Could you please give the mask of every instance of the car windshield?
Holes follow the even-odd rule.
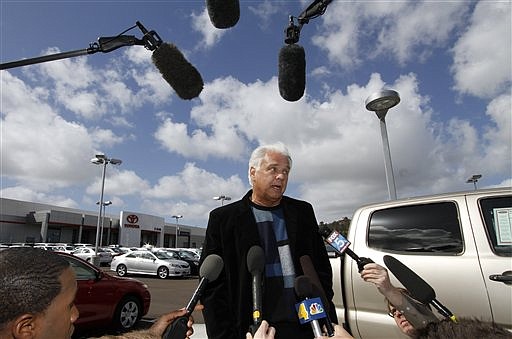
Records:
[[[180,254],[180,256],[186,259],[193,260],[195,260],[196,259],[194,255],[190,252],[186,251],[181,251]]]
[[[172,258],[168,253],[163,251],[158,251],[160,252],[154,252],[153,254],[159,259],[165,260],[169,259],[173,259]]]

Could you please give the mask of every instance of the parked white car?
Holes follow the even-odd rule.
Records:
[[[187,276],[190,275],[190,267],[188,263],[181,260],[173,259],[168,253],[161,251],[152,253],[152,252],[145,250],[138,250],[114,257],[111,263],[111,270],[116,272],[118,276],[124,277],[127,274],[148,274],[157,275],[160,279],[165,279],[170,276],[177,277]]]
[[[90,247],[87,247],[83,246],[85,247],[80,247],[74,250],[71,254],[72,254],[78,257],[91,263],[93,263],[93,258],[95,255],[95,249]],[[112,259],[112,255],[108,252],[100,248],[98,248],[99,263],[101,267],[101,265],[108,265],[111,263]]]

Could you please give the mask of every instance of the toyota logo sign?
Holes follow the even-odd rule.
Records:
[[[126,219],[128,223],[132,223],[133,224],[138,222],[138,216],[133,214],[126,216]]]

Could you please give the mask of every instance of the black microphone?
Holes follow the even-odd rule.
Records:
[[[305,88],[306,76],[305,77],[306,67],[305,52],[303,47],[297,44],[289,44],[283,47],[282,47],[279,53],[279,64],[278,81],[279,91],[282,98],[288,101],[297,101],[303,96]]]
[[[329,227],[325,226],[321,228],[319,232],[323,238],[325,242],[331,246],[337,253],[341,255],[344,253],[346,253],[357,263],[359,272],[363,270],[365,265],[369,263],[373,263],[372,259],[364,257],[360,257],[356,254],[349,248],[350,242],[345,237],[335,230],[331,231]]]
[[[413,298],[425,304],[429,304],[429,303],[437,309],[441,315],[452,320],[452,321],[456,322],[456,318],[449,309],[436,300],[436,295],[434,289],[424,280],[417,274],[397,259],[388,255],[384,255],[383,260],[388,269],[389,269],[408,291]]]
[[[314,338],[318,338],[322,336],[322,331],[318,320],[326,317],[326,313],[320,297],[313,297],[313,286],[308,276],[300,276],[295,279],[294,284],[295,292],[300,299],[304,300],[297,304],[296,308],[301,325],[310,322],[314,334]]]
[[[250,330],[253,335],[256,332],[260,325],[262,320],[262,274],[264,269],[265,263],[265,258],[263,249],[259,246],[252,246],[249,250],[247,256],[247,267],[252,276],[252,288],[253,310],[252,316],[253,318],[253,325],[251,325]]]
[[[207,284],[209,282],[216,280],[223,268],[224,264],[222,258],[215,254],[209,254],[204,260],[200,268],[199,276],[201,277],[199,284],[187,305],[186,308],[187,313],[169,324],[162,337],[164,339],[182,339],[186,337],[188,318],[193,311]]]
[[[311,259],[308,255],[305,255],[300,257],[301,266],[305,276],[309,277],[312,284],[314,294],[319,295],[326,310],[326,319],[325,324],[328,336],[329,337],[333,337],[335,334],[331,319],[329,314],[330,312],[330,305],[329,301],[326,296],[325,292],[323,288],[318,275],[315,269]]]
[[[239,1],[235,0],[206,0],[207,9],[210,20],[215,27],[221,29],[229,28],[234,26],[239,20],[240,16],[240,10]]]
[[[202,91],[204,84],[201,75],[193,65],[189,63],[175,45],[168,43],[161,43],[154,51],[152,55],[153,62],[160,72],[163,77],[176,92],[179,97],[183,99],[189,100],[198,96]]]

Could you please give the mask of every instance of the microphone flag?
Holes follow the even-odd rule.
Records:
[[[319,296],[314,298],[308,298],[297,304],[295,306],[300,323],[303,324],[308,323],[312,321],[321,319],[326,317],[325,309]]]

